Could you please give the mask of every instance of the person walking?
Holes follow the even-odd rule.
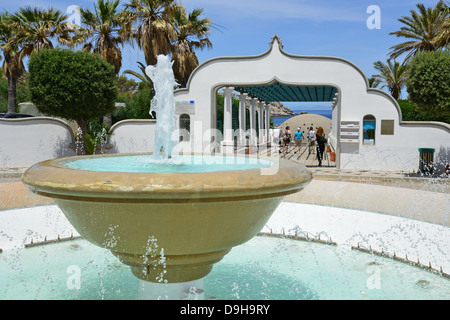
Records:
[[[311,126],[308,132],[308,144],[309,156],[311,153],[311,149],[314,153],[315,140],[315,136],[316,134],[312,127]]]
[[[324,131],[322,127],[319,127],[316,132],[315,139],[317,146],[317,156],[319,164],[318,166],[321,167],[322,165],[323,154],[325,149],[325,145],[327,142],[327,140],[325,136]]]
[[[295,153],[300,152],[301,148],[301,144],[303,139],[303,133],[301,132],[301,128],[299,127],[295,133],[294,135],[295,139],[295,143],[297,150],[293,152]]]
[[[290,126],[287,126],[284,132],[283,138],[285,149],[285,151],[286,155],[288,152],[288,148],[290,143],[292,139],[292,136],[290,130]]]

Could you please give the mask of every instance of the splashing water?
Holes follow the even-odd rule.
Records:
[[[157,121],[155,131],[155,146],[153,154],[153,157],[157,159],[167,159],[171,157],[171,153],[175,143],[175,141],[172,137],[176,129],[176,121],[174,99],[173,91],[177,84],[175,80],[172,68],[172,64],[168,56],[162,55],[158,55],[157,60],[157,64],[154,66],[148,66],[145,70],[146,74],[151,78],[155,91],[155,95],[151,102],[150,114],[155,111],[157,117]]]
[[[84,150],[84,147],[82,141],[83,136],[83,132],[81,128],[82,127],[78,127],[76,135],[76,139],[75,143],[76,149],[75,151],[77,156],[78,155],[83,154]]]
[[[100,153],[103,154],[105,153],[105,148],[107,144],[107,136],[108,136],[107,132],[105,128],[102,128],[102,131],[99,131],[96,135],[95,142],[94,153],[97,146],[100,145]]]

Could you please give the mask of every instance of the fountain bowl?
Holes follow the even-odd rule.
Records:
[[[53,199],[80,235],[95,245],[108,249],[124,263],[130,266],[135,277],[146,281],[170,283],[185,282],[202,278],[211,271],[213,264],[221,260],[233,247],[244,243],[257,235],[286,195],[300,191],[311,181],[312,175],[304,166],[292,161],[277,159],[277,173],[265,175],[258,169],[205,172],[129,172],[80,170],[67,167],[67,163],[77,160],[104,157],[123,157],[131,154],[112,154],[47,160],[34,165],[25,172],[22,178],[23,183],[33,192]]]

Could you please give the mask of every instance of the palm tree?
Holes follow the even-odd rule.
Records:
[[[448,3],[445,3],[441,0],[437,5],[442,12],[445,16],[445,20],[442,25],[442,29],[437,38],[437,42],[439,46],[449,48],[450,44],[450,1],[445,1]]]
[[[174,31],[171,23],[174,10],[180,6],[175,0],[132,0],[126,5],[123,13],[124,25],[126,34],[128,34],[130,38],[135,40],[139,48],[144,51],[145,61],[147,65],[155,65],[157,62],[157,55],[162,54],[169,54],[172,50],[172,42],[174,38]]]
[[[23,62],[23,58],[25,57],[25,51],[21,48],[17,39],[17,29],[11,20],[11,16],[7,13],[0,13],[0,48],[3,53],[4,59],[2,67],[3,73],[8,78],[8,113],[16,113],[17,109],[16,102],[16,89],[18,80],[23,73],[25,69]]]
[[[381,84],[381,80],[376,76],[372,76],[372,77],[368,79],[369,87],[370,88],[379,88],[377,87]]]
[[[118,6],[121,0],[97,0],[97,4],[94,7],[94,13],[87,9],[80,8],[81,20],[82,24],[86,25],[88,29],[81,29],[87,34],[92,36],[91,41],[84,45],[83,51],[92,51],[100,56],[115,67],[116,74],[119,73],[122,63],[122,55],[119,46],[125,41],[121,34],[120,12],[118,10]]]
[[[407,77],[407,65],[402,64],[401,66],[399,62],[388,60],[386,64],[379,61],[374,62],[374,68],[381,73],[372,77],[382,80],[380,81],[385,84],[380,88],[382,89],[387,86],[387,87],[394,99],[398,100],[400,96],[401,91],[405,85]]]
[[[172,56],[174,75],[181,87],[185,87],[190,75],[194,69],[198,66],[199,62],[194,50],[197,49],[211,48],[212,44],[208,37],[211,31],[212,24],[210,20],[206,18],[200,19],[200,15],[203,13],[203,9],[195,9],[187,15],[184,8],[178,8],[174,13],[173,23],[175,34]]]
[[[439,5],[437,5],[433,8],[427,8],[422,4],[417,4],[418,12],[414,10],[410,10],[411,16],[405,16],[397,20],[405,25],[398,31],[392,32],[389,34],[410,39],[410,41],[401,43],[390,48],[392,49],[389,53],[390,59],[395,59],[406,52],[405,64],[412,57],[421,51],[433,51],[438,49],[441,47],[438,41],[438,36],[442,30],[445,19],[447,15],[441,10]]]
[[[22,44],[26,54],[29,55],[35,52],[38,52],[45,48],[52,49],[54,46],[50,38],[56,38],[59,43],[67,45],[73,45],[74,36],[78,33],[67,22],[67,16],[63,14],[60,10],[56,10],[51,8],[47,10],[45,9],[27,7],[21,8],[15,13],[11,15],[11,20],[16,24],[18,31],[18,41]]]
[[[129,74],[134,76],[140,80],[143,86],[150,88],[152,88],[152,82],[148,75],[146,74],[145,69],[146,68],[144,64],[140,62],[137,62],[141,71],[141,73],[139,73],[133,70],[126,70],[122,73],[125,74]]]

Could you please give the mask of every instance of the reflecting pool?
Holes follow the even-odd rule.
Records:
[[[298,299],[305,300],[336,299],[450,299],[450,281],[439,275],[390,259],[356,251],[318,243],[288,239],[259,236],[240,246],[236,247],[219,263],[215,265],[212,271],[204,280],[205,299],[231,300],[240,299]],[[20,249],[8,250],[0,254],[0,299],[117,299],[130,300],[139,298],[139,281],[129,272],[128,267],[122,264],[108,251],[93,245],[82,239],[74,240]]]

